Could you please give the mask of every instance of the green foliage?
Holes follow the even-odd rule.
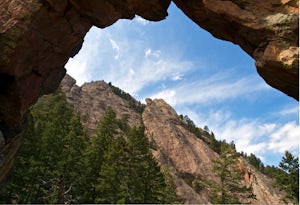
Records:
[[[264,165],[262,161],[252,153],[250,155],[245,157],[249,163],[255,167],[255,168],[263,173],[264,173],[265,166]]]
[[[79,116],[74,116],[72,109],[68,106],[64,97],[58,90],[54,95],[50,95],[43,98],[32,109],[29,118],[29,128],[24,137],[24,144],[16,161],[16,164],[11,176],[10,183],[1,195],[1,203],[57,203],[59,199],[59,191],[64,191],[59,188],[59,183],[62,182],[61,178],[63,178],[64,188],[70,189],[68,193],[64,196],[70,202],[77,202],[76,198],[70,196],[77,196],[80,191],[83,166],[82,159],[82,154],[85,149],[87,137],[81,125]]]
[[[129,103],[130,107],[140,114],[143,113],[144,109],[145,109],[145,105],[141,103],[136,101],[129,93],[125,92],[119,88],[112,85],[110,81],[108,84],[111,88],[114,93],[120,97],[124,99]]]
[[[165,179],[157,163],[152,156],[150,152],[150,146],[148,141],[144,134],[143,128],[137,128],[130,128],[126,134],[127,141],[124,140],[124,137],[119,137],[113,140],[105,154],[99,175],[96,189],[97,193],[96,203],[170,203],[174,201],[167,201],[174,198],[170,191],[170,187],[167,187]]]
[[[220,184],[215,183],[211,183],[210,187],[212,191],[211,197],[212,199],[212,203],[223,204],[235,204],[240,203],[238,196],[243,195],[245,199],[252,197],[252,193],[250,189],[248,189],[244,186],[241,185],[242,175],[241,171],[237,168],[238,160],[238,154],[236,151],[233,143],[227,144],[225,140],[221,145],[221,150],[220,159],[214,161],[214,166],[213,170],[215,174],[220,180]]]
[[[201,133],[199,129],[200,128],[197,128],[194,122],[186,115],[184,116],[181,115],[179,116],[182,121],[188,130],[194,134],[195,134],[196,138],[197,136],[198,138],[203,140],[202,134]]]
[[[292,154],[287,151],[286,151],[284,156],[282,158],[281,162],[279,163],[279,167],[282,171],[277,173],[277,175],[275,176],[278,186],[282,189],[287,192],[286,198],[292,200],[293,202],[298,204],[299,200],[299,161],[298,157],[293,156]]]
[[[89,139],[81,124],[80,115],[74,115],[73,110],[69,107],[63,94],[59,90],[55,94],[44,97],[33,107],[29,116],[29,127],[25,137],[24,144],[19,156],[9,184],[0,196],[0,203],[128,203],[175,203],[177,199],[169,177],[165,177],[150,151],[150,145],[144,134],[144,128],[130,128],[127,121],[128,116],[123,116],[121,120],[116,118],[116,114],[109,106],[100,122],[95,135]]]
[[[102,164],[104,160],[104,156],[112,142],[113,138],[118,132],[118,122],[116,118],[116,114],[111,107],[108,107],[98,126],[96,130],[96,135],[92,137],[88,146],[85,156],[87,164],[86,171],[86,175],[85,179],[86,187],[82,195],[83,195],[84,203],[94,203],[96,199],[97,195],[96,190],[97,182],[96,180],[99,176],[101,169]]]

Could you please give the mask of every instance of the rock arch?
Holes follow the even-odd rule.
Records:
[[[50,93],[56,89],[66,72],[64,66],[68,59],[80,50],[85,35],[93,24],[101,28],[109,26],[121,18],[131,19],[138,15],[148,20],[155,21],[163,20],[167,15],[167,10],[171,0],[12,0],[1,0],[0,5],[0,139],[0,150],[1,154],[0,163],[0,182],[8,172],[12,164],[13,158],[21,143],[22,120],[24,115],[30,106],[35,103],[39,96]],[[193,21],[216,37],[237,44],[245,51],[256,60],[257,71],[265,80],[268,84],[292,97],[297,100],[299,99],[299,49],[298,45],[299,21],[298,13],[299,5],[298,0],[269,0],[265,1],[257,0],[173,0],[176,5]]]

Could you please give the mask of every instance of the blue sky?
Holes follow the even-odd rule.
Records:
[[[134,20],[120,20],[108,28],[100,29],[93,27],[87,34],[82,48],[79,53],[66,64],[67,72],[76,79],[78,85],[94,80],[104,80],[113,84],[128,92],[143,103],[145,98],[162,98],[171,105],[180,114],[187,115],[194,121],[197,126],[202,128],[206,125],[213,131],[217,139],[224,139],[235,142],[237,150],[256,154],[266,164],[277,165],[286,149],[295,155],[299,155],[299,111],[298,102],[266,84],[256,71],[254,60],[236,45],[215,38],[209,33],[202,29],[184,15],[174,4],[168,9],[169,15],[164,21],[156,22],[149,22],[137,16]]]

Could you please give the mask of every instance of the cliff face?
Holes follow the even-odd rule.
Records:
[[[114,93],[109,85],[103,81],[99,81],[92,83],[86,83],[80,87],[75,84],[76,82],[73,78],[68,75],[66,75],[62,81],[61,86],[62,90],[65,94],[68,102],[73,107],[76,112],[81,114],[83,126],[87,128],[90,134],[94,134],[94,132],[101,118],[104,114],[107,107],[111,107],[117,113],[117,118],[121,118],[126,115],[128,118],[128,123],[132,126],[139,126],[141,123],[141,118],[140,114],[135,111],[129,103],[129,102]]]
[[[161,165],[169,167],[171,173],[174,178],[174,182],[177,188],[177,195],[182,199],[184,203],[200,203],[202,204],[211,202],[209,195],[209,191],[206,187],[199,192],[196,192],[193,188],[193,182],[198,181],[205,184],[210,181],[214,181],[218,183],[218,179],[213,175],[213,160],[220,158],[207,144],[197,137],[186,128],[172,107],[162,100],[154,100],[146,99],[147,105],[143,114],[143,122],[146,128],[145,133],[148,137],[150,141],[154,141],[157,148],[154,152],[155,157]],[[272,180],[258,171],[246,161],[240,157],[239,167],[244,176],[243,184],[253,187],[253,192],[256,196],[256,199],[251,200],[251,204],[281,204],[285,203],[281,199],[284,195],[272,187]],[[249,203],[249,200],[241,199],[245,203]]]
[[[115,94],[110,86],[103,81],[98,81],[90,83],[86,83],[80,87],[76,85],[76,81],[67,74],[61,82],[61,89],[65,94],[68,102],[83,118],[82,123],[88,130],[90,134],[93,134],[108,105],[116,112],[118,119],[127,114],[129,124],[132,126],[137,126],[141,124],[141,119],[145,127],[145,134],[149,140],[156,147],[153,151],[154,156],[162,167],[167,167],[173,179],[178,197],[185,203],[210,203],[209,188],[205,188],[196,193],[193,183],[197,181],[204,184],[210,181],[219,182],[213,172],[213,161],[219,158],[218,154],[216,153],[203,141],[190,132],[172,107],[162,100],[156,100],[146,99],[147,104],[143,113],[138,113],[130,104],[127,100]],[[273,180],[258,171],[241,157],[239,167],[244,176],[244,184],[252,187],[257,199],[250,202],[253,204],[284,204],[281,200],[283,194],[276,189],[272,188]]]
[[[56,89],[65,74],[64,66],[68,59],[76,54],[80,49],[85,35],[92,25],[103,28],[111,25],[119,19],[123,18],[132,19],[136,14],[148,20],[157,21],[164,19],[167,15],[167,9],[171,0],[117,0],[113,1],[71,0],[0,0],[0,7],[0,129],[3,136],[1,149],[0,170],[7,169],[6,160],[15,157],[6,155],[2,150],[12,149],[10,142],[14,141],[17,135],[15,130],[19,130],[20,124],[28,108],[37,101],[38,97],[44,94],[50,93]],[[299,2],[294,0],[271,0],[267,1],[253,0],[204,0],[200,1],[196,0],[185,1],[181,0],[174,0],[175,4],[190,18],[200,26],[212,33],[215,37],[233,42],[237,44],[256,60],[257,72],[265,79],[267,83],[298,100],[299,89],[298,46],[298,18]],[[5,173],[1,171],[0,177]]]

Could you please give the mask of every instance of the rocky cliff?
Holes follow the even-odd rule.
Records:
[[[5,151],[19,148],[10,143],[15,141],[23,126],[22,120],[29,107],[42,95],[54,91],[57,87],[65,74],[64,66],[70,56],[74,56],[80,49],[86,32],[94,25],[103,28],[111,25],[121,18],[131,19],[138,15],[148,20],[157,21],[164,19],[167,15],[167,9],[171,0],[117,0],[113,1],[75,0],[0,0],[0,7],[0,128],[2,137],[0,147],[1,156],[0,163],[0,180],[6,172],[1,171],[9,169],[10,159],[15,158],[11,151]],[[299,96],[298,39],[298,17],[299,3],[295,0],[270,0],[266,1],[254,0],[192,0],[188,1],[174,0],[175,4],[190,18],[200,26],[212,33],[215,37],[233,42],[237,44],[255,59],[258,72],[269,84],[297,100]]]
[[[75,84],[76,82],[73,78],[68,75],[66,75],[62,81],[61,86],[62,91],[66,94],[67,102],[73,107],[76,112],[81,114],[82,120],[83,125],[87,128],[90,134],[93,134],[101,118],[105,112],[107,107],[111,107],[117,114],[117,118],[121,118],[126,116],[128,119],[128,123],[132,126],[139,126],[141,123],[141,117],[130,103],[114,93],[112,89],[108,84],[103,81],[97,81],[93,83],[85,83],[83,86],[79,87]],[[140,104],[137,101],[136,104]]]
[[[186,128],[172,107],[162,100],[154,100],[146,99],[147,105],[143,114],[143,120],[146,130],[145,132],[149,139],[154,141],[157,147],[157,148],[154,152],[155,157],[159,161],[161,165],[169,167],[174,178],[174,182],[177,188],[177,195],[182,199],[184,203],[188,203],[192,204],[197,203],[208,203],[212,200],[209,197],[209,191],[206,187],[199,192],[196,192],[193,188],[193,182],[197,181],[201,183],[205,184],[209,181],[219,182],[213,174],[213,161],[219,158],[218,154],[213,151],[205,142],[198,138]],[[258,171],[245,160],[240,158],[239,168],[244,175],[244,184],[252,187],[256,198],[250,201],[253,204],[283,204],[282,197],[282,193],[272,187],[272,180]],[[242,198],[241,201],[245,200],[244,203],[248,203],[250,202]]]
[[[200,191],[196,191],[194,185],[195,181],[205,184],[209,181],[219,182],[213,172],[213,161],[219,158],[218,154],[213,151],[206,143],[191,133],[172,107],[162,100],[157,100],[146,99],[147,104],[143,113],[137,112],[126,99],[122,98],[113,91],[112,87],[103,81],[98,81],[90,83],[86,83],[80,87],[77,86],[74,79],[67,75],[62,81],[61,87],[67,98],[68,103],[84,118],[83,123],[92,135],[98,123],[108,106],[112,107],[116,112],[118,119],[127,114],[129,123],[136,126],[141,124],[141,119],[145,127],[145,133],[149,140],[154,145],[153,154],[161,166],[168,169],[173,179],[178,197],[185,203],[210,203],[209,188],[204,188]],[[280,204],[284,203],[280,200],[282,193],[272,187],[272,180],[258,171],[241,158],[239,165],[241,172],[244,176],[243,183],[253,187],[253,191],[257,198],[251,202],[255,204]]]

